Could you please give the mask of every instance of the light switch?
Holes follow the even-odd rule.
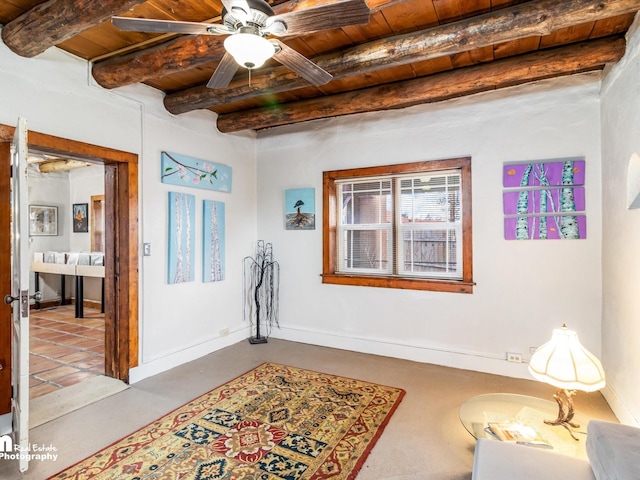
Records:
[[[149,243],[143,243],[143,255],[146,256],[151,256],[151,244]]]

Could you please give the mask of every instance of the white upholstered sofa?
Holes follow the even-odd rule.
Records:
[[[489,439],[479,439],[476,444],[472,480],[630,480],[640,480],[640,428],[597,420],[588,422],[586,447],[588,460],[556,453],[551,450],[542,449]]]

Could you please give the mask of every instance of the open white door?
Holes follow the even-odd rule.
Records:
[[[12,157],[12,252],[12,294],[5,297],[5,303],[12,303],[12,384],[13,388],[12,401],[12,411],[14,450],[22,453],[19,458],[21,472],[27,471],[29,444],[28,434],[29,406],[29,231],[27,169],[27,129],[25,119],[20,118],[14,136],[14,141],[11,149]]]

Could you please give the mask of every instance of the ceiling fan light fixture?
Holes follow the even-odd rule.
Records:
[[[249,69],[259,68],[261,66],[276,53],[276,47],[269,41],[265,38],[253,33],[248,33],[241,32],[228,36],[224,41],[224,46],[227,51],[239,65]]]

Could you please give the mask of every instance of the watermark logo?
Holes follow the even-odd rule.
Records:
[[[56,447],[51,444],[47,445],[39,444],[30,444],[23,446],[19,444],[14,444],[12,437],[9,435],[0,436],[0,460],[21,460],[25,459],[28,461],[56,461],[58,456]]]
[[[10,435],[4,435],[0,437],[0,453],[9,453],[14,451],[13,446],[13,441]]]

